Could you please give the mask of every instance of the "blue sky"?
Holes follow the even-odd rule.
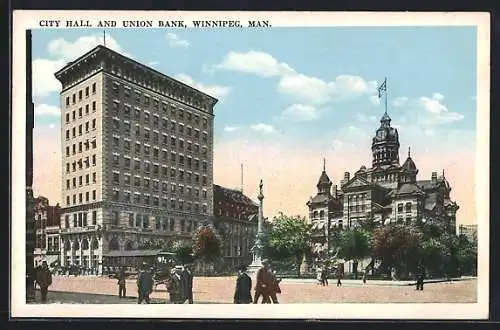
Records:
[[[306,97],[296,98],[292,93],[278,91],[279,76],[265,77],[236,68],[230,69],[217,68],[230,52],[245,54],[251,51],[265,53],[271,56],[279,63],[285,63],[299,74],[320,79],[325,82],[335,81],[338,75],[359,76],[366,82],[379,81],[388,76],[389,111],[397,125],[397,117],[413,110],[407,108],[391,106],[397,97],[412,99],[430,97],[436,93],[443,95],[442,104],[451,112],[461,114],[465,118],[440,125],[439,129],[475,129],[475,103],[472,97],[476,95],[476,30],[471,27],[412,27],[398,28],[367,27],[359,28],[278,28],[258,30],[215,30],[186,29],[174,31],[169,38],[165,29],[143,30],[107,30],[108,43],[118,44],[119,50],[131,55],[138,61],[151,64],[155,69],[173,76],[183,74],[205,85],[222,86],[231,90],[223,95],[219,94],[220,102],[216,108],[216,139],[232,138],[223,128],[245,126],[261,123],[272,126],[278,133],[300,138],[330,132],[355,122],[357,113],[380,117],[384,107],[374,105],[369,98],[374,92],[340,101],[311,101]],[[70,56],[65,48],[82,48],[85,42],[75,45],[81,37],[92,36],[102,39],[102,31],[96,30],[35,30],[33,40],[33,59],[57,59]],[[293,115],[281,119],[284,110],[294,104],[311,105],[322,112],[316,120],[285,120]],[[43,97],[36,97],[36,103],[58,106],[57,91]],[[39,123],[50,123],[57,119],[53,116],[36,116]],[[49,43],[61,38],[68,43],[51,49]]]
[[[106,31],[107,46],[208,93],[220,99],[215,108],[215,160],[221,152],[234,154],[234,161],[229,165],[239,169],[239,161],[254,161],[260,155],[245,153],[241,145],[273,146],[281,155],[277,159],[286,157],[283,153],[291,150],[299,156],[302,151],[313,153],[319,169],[323,155],[328,155],[331,166],[347,153],[357,152],[362,156],[359,160],[369,167],[371,138],[378,127],[385,106],[378,104],[376,86],[387,76],[389,113],[400,134],[401,149],[400,154],[403,162],[410,144],[418,165],[430,167],[422,174],[428,176],[431,167],[438,170],[456,163],[457,159],[432,158],[431,155],[462,152],[462,159],[474,160],[476,116],[476,27],[351,27],[287,28],[263,29],[171,29],[125,30],[115,29]],[[33,60],[35,103],[35,130],[41,136],[53,134],[59,123],[59,85],[52,73],[103,41],[103,31],[94,29],[33,30]],[[346,168],[334,167],[336,179],[341,171],[359,169],[358,158]],[[215,179],[224,184],[220,169],[214,168]],[[313,190],[316,182],[306,182]],[[302,200],[293,202],[304,208]],[[469,176],[473,177],[473,167],[469,168]],[[465,170],[457,168],[457,177]]]

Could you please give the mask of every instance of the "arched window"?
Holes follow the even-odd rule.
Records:
[[[344,221],[340,220],[339,219],[338,224],[339,229],[343,229],[343,222]]]
[[[323,218],[324,216],[324,212],[325,214],[324,210],[321,210],[319,214],[320,218]]]
[[[314,211],[313,213],[313,217],[315,218],[318,217],[318,211]]]
[[[73,248],[74,250],[78,250],[80,249],[80,245],[78,241],[78,240],[75,239],[73,242]]]
[[[69,251],[71,249],[71,245],[69,240],[66,240],[64,244],[64,250]]]
[[[108,249],[109,251],[118,250],[119,250],[119,246],[118,242],[116,238],[114,238],[109,242]]]
[[[81,246],[82,246],[82,250],[88,250],[89,248],[89,244],[87,239],[85,239],[87,238],[83,239]]]
[[[125,245],[124,249],[128,251],[129,250],[133,250],[133,243],[131,241],[127,241]]]
[[[410,202],[407,202],[405,205],[405,212],[407,213],[411,213],[412,209],[412,206]]]
[[[98,249],[98,240],[94,237],[93,239],[92,237],[91,245],[91,249]]]

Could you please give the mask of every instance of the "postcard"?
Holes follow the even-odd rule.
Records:
[[[263,12],[101,11],[15,11],[13,15],[12,92],[12,227],[10,304],[12,317],[81,317],[233,319],[485,319],[489,313],[489,103],[490,19],[488,13]]]

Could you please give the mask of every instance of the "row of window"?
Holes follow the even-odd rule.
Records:
[[[159,192],[161,187],[161,192],[166,195],[169,191],[167,182],[162,181],[160,185],[160,181],[155,179],[153,180],[147,177],[143,178],[139,176],[135,176],[133,181],[135,188],[143,188],[148,190],[152,188],[153,192]],[[181,184],[177,185],[174,183],[170,183],[170,193],[175,194],[182,196],[186,196],[200,198],[200,189],[189,186],[185,187],[185,186]],[[131,175],[125,173],[124,178],[124,186],[131,186]],[[201,195],[203,199],[207,199],[207,190],[201,190]],[[113,183],[119,185],[119,177],[117,181]],[[74,178],[73,182],[76,183],[76,178]],[[70,182],[67,180],[67,184]],[[116,186],[115,190],[118,190]]]
[[[66,189],[68,190],[72,188],[74,189],[78,187],[82,187],[85,183],[85,185],[89,185],[91,181],[90,174],[86,174],[85,176],[81,175],[79,176],[77,181],[77,177],[75,177],[71,179],[67,179],[66,182]],[[96,172],[92,172],[92,183],[95,184],[97,180],[96,179]]]
[[[77,153],[81,153],[84,151],[88,151],[91,149],[89,148],[96,149],[97,147],[97,142],[95,138],[94,137],[92,141],[91,142],[88,138],[86,141],[82,141],[77,144],[76,143],[72,144],[72,147],[68,146],[66,146],[66,157],[69,157],[70,155],[74,155]]]
[[[97,197],[97,195],[96,190],[92,190],[90,193],[89,191],[85,192],[85,194],[81,193],[75,194],[72,195],[72,200],[70,195],[66,196],[66,204],[67,206],[81,204],[85,202],[87,203],[91,201],[96,201]]]
[[[172,210],[176,210],[200,213],[200,204],[196,202],[187,201],[181,200],[177,200],[174,198],[170,198],[170,202],[166,196],[159,197],[155,195],[152,198],[150,194],[145,193],[133,192],[127,191],[113,190],[113,194],[112,197],[113,201],[120,202],[130,203],[138,205],[141,205],[161,207],[165,209],[168,208]],[[201,207],[201,214],[207,214],[208,210],[208,206],[204,203]]]
[[[70,220],[72,220],[72,227],[76,227],[74,228],[81,227],[86,227],[91,224],[92,225],[96,225],[97,223],[97,211],[95,210],[90,213],[91,215],[91,219],[88,219],[88,214],[87,212],[83,212],[73,213],[72,215],[68,214],[65,215],[64,222],[64,227],[62,228],[69,228],[70,226]]]
[[[152,171],[153,174],[160,174],[159,164],[153,163],[153,166],[148,160],[142,161],[136,158],[132,161],[132,157],[125,155],[122,157],[119,153],[113,153],[113,166],[128,169],[132,169],[132,162],[134,171],[139,171],[143,168],[145,173],[149,173]],[[173,165],[178,164],[178,166],[185,167],[189,170],[200,171],[200,160],[196,158],[193,161],[193,158],[189,156],[185,156],[181,154],[177,155],[174,151],[170,153],[170,159],[169,159],[167,150],[162,150],[162,159],[164,164],[169,161]],[[202,173],[208,173],[208,161],[201,161],[201,167]],[[162,165],[161,173],[166,177],[168,173],[167,165]],[[154,148],[154,154],[157,154]]]
[[[68,124],[70,123],[70,115],[71,113],[71,120],[74,121],[77,119],[77,110],[70,111],[66,112],[65,117],[65,123]],[[78,117],[79,119],[83,117],[83,106],[78,108]],[[89,115],[90,111],[90,104],[85,104],[85,115]],[[97,106],[96,101],[92,101],[91,106],[92,104],[92,112],[96,112],[97,109],[96,104]]]
[[[78,94],[78,100],[79,102],[82,101],[84,92],[85,90],[85,97],[89,97],[90,95],[90,86],[86,86],[84,90],[80,90],[76,93],[73,93],[71,98],[72,104],[76,104],[77,102],[77,94]],[[96,83],[93,83],[92,86],[92,94],[95,94],[96,92]],[[68,95],[66,98],[66,107],[69,107],[70,105],[70,98]]]
[[[82,136],[83,135],[83,131],[85,128],[85,133],[89,133],[91,129],[92,131],[96,130],[96,119],[92,119],[92,121],[88,121],[84,124],[80,124],[71,128],[66,130],[65,135],[66,140],[70,140],[70,137],[75,138],[77,137],[77,133],[78,131],[78,136]]]
[[[145,175],[153,174],[153,176],[160,177],[163,179],[170,178],[171,181],[175,180],[179,182],[183,182],[189,184],[200,185],[200,175],[195,172],[195,173],[181,169],[177,169],[173,167],[162,166],[160,174],[160,166],[154,163],[152,167],[150,162],[144,162],[143,173]],[[113,184],[121,184],[122,182],[121,178],[122,174],[117,171],[113,171]],[[131,174],[127,173],[123,173],[123,184],[129,186],[131,185]],[[201,183],[204,187],[208,185],[208,177],[205,175],[201,175]],[[135,177],[134,185],[140,188],[140,179],[137,174]],[[141,171],[141,166],[135,167],[135,171]],[[149,181],[146,187],[149,188]],[[206,169],[203,171],[206,172]]]
[[[156,216],[154,221],[150,221],[151,216],[147,214],[133,213],[127,213],[128,221],[128,226],[134,228],[140,228],[147,229],[152,228],[151,222],[154,222],[154,228],[159,231],[167,231],[174,232],[176,229],[176,219],[173,217],[160,217]],[[179,230],[181,233],[186,232],[192,232],[198,225],[198,221],[193,221],[182,219],[178,220]],[[120,211],[112,211],[112,224],[117,226],[120,225]]]
[[[412,211],[412,203],[408,202],[404,204],[404,209],[406,213],[411,213]],[[398,213],[403,213],[403,203],[398,203],[397,209]]]
[[[139,142],[135,142],[134,149],[135,155],[148,158],[159,159],[160,157],[160,148],[157,144],[152,146],[146,143],[142,144]],[[185,152],[189,155],[200,156],[200,147],[198,144],[192,145],[192,142],[188,141],[185,148],[184,140],[176,140],[175,137],[170,137],[170,144],[174,149],[178,143],[178,152]],[[113,148],[118,152],[128,153],[131,152],[131,140],[125,137],[122,141],[119,136],[113,134]],[[201,151],[201,157],[203,158],[208,159],[208,147],[203,147]],[[162,159],[166,162],[168,159],[168,151],[162,147]],[[172,149],[171,154],[172,160],[175,161],[175,151]],[[167,146],[167,144],[163,142],[163,146]]]
[[[200,121],[200,116],[176,107],[175,105],[171,104],[161,101],[161,109],[165,117],[170,113],[170,118],[176,119],[197,125],[199,125]],[[151,98],[148,94],[144,94],[137,90],[134,90],[134,101],[136,105],[142,105],[145,107],[150,107],[156,111],[160,110],[160,100],[157,98],[153,98],[151,103]],[[129,99],[131,98],[131,88],[128,86],[123,86],[117,82],[113,82],[112,89],[112,93],[118,97],[118,98]],[[208,118],[202,118],[202,127],[207,130],[208,124]]]
[[[89,168],[91,166],[96,166],[96,154],[91,155],[93,156],[87,156],[76,161],[76,160],[71,163],[66,163],[66,173],[74,172],[78,170],[81,170],[85,168]]]
[[[185,126],[184,123],[177,122],[173,119],[169,121],[168,117],[164,116],[161,119],[161,126],[160,125],[160,116],[156,114],[151,115],[149,111],[141,111],[141,109],[137,107],[134,108],[134,113],[132,117],[132,110],[130,104],[124,104],[122,113],[120,110],[120,102],[114,99],[111,114],[118,122],[123,118],[125,122],[129,122],[129,119],[133,118],[135,121],[137,126],[150,126],[154,129],[159,129],[160,126],[164,132],[170,131],[175,134],[184,135],[198,139],[201,137],[205,142],[208,141],[208,125],[205,124],[200,127],[189,125]],[[204,131],[200,135],[200,129]]]

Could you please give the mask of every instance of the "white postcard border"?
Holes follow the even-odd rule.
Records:
[[[216,318],[321,319],[477,319],[487,318],[489,313],[489,165],[490,143],[489,139],[490,121],[489,117],[490,69],[490,13],[429,13],[323,12],[233,12],[129,11],[15,11],[13,15],[12,110],[12,205],[11,240],[12,244],[10,301],[12,317],[72,317],[189,318],[212,319]],[[478,231],[478,280],[477,303],[463,304],[430,303],[340,304],[223,305],[205,305],[203,309],[198,305],[120,305],[120,309],[113,305],[70,304],[58,305],[33,305],[25,303],[25,170],[26,131],[25,76],[25,33],[26,29],[40,29],[40,20],[103,20],[159,20],[182,19],[186,21],[199,20],[269,20],[273,27],[366,26],[477,26],[477,96],[476,203]]]

